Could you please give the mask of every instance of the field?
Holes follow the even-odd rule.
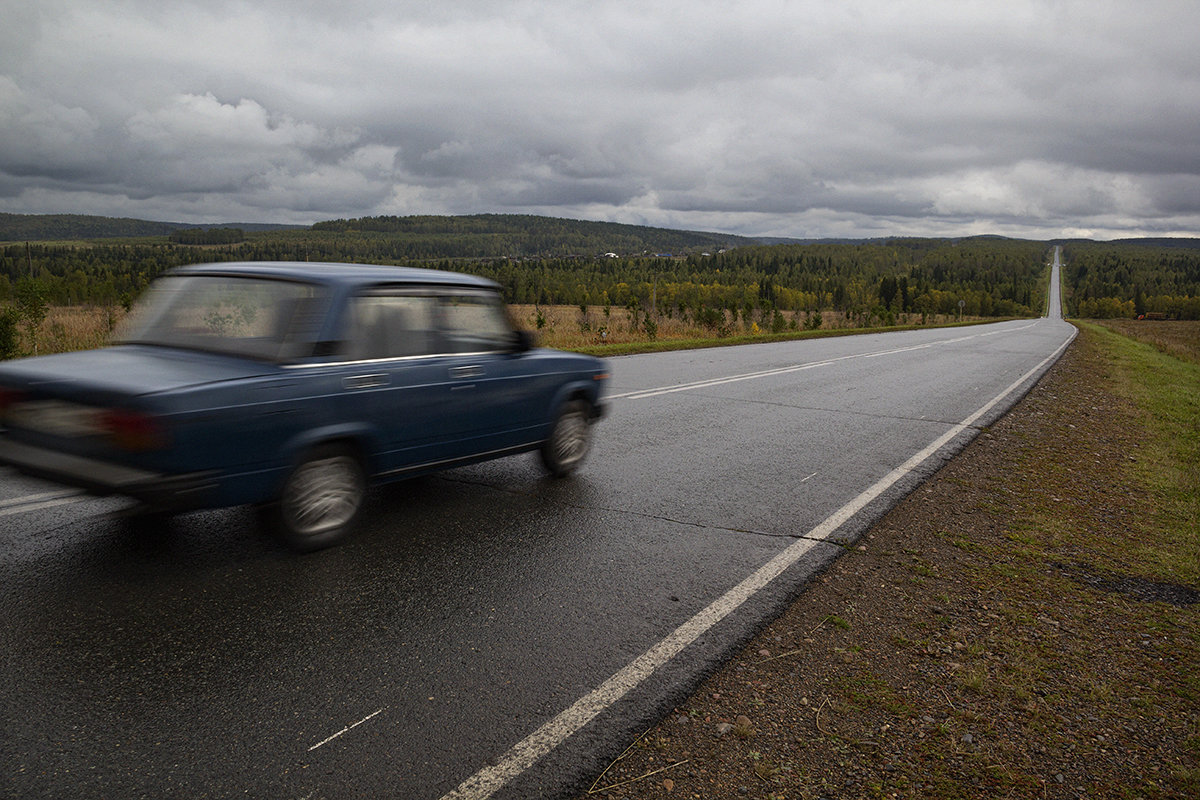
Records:
[[[78,306],[51,306],[35,337],[31,336],[23,326],[18,327],[17,353],[22,356],[47,354],[94,348],[102,346],[115,326],[126,314],[122,307]]]
[[[1200,363],[1200,324],[1193,321],[1167,321],[1105,320],[1102,324],[1106,327],[1125,336],[1145,342],[1162,352],[1184,360]]]
[[[809,315],[802,312],[779,312],[779,318],[756,312],[747,317],[726,312],[716,324],[704,325],[677,315],[652,317],[648,326],[646,314],[621,307],[545,305],[514,305],[509,307],[510,315],[517,326],[535,333],[539,345],[558,349],[594,351],[613,354],[631,349],[648,349],[673,343],[700,346],[722,342],[739,343],[810,330],[829,332],[848,331],[878,325],[878,318],[851,318],[836,312]],[[34,340],[23,327],[19,330],[18,351],[20,355],[47,354],[100,347],[126,312],[121,306],[51,306]],[[896,320],[898,326],[922,324],[921,314],[900,314]],[[927,325],[947,325],[955,321],[952,317],[931,314],[924,317]]]
[[[878,319],[851,318],[841,313],[828,311],[814,314],[781,310],[776,318],[757,311],[748,317],[727,312],[714,324],[704,325],[691,318],[680,315],[659,315],[648,318],[644,312],[631,312],[628,308],[601,307],[512,305],[508,308],[516,325],[536,333],[539,344],[559,349],[576,350],[594,350],[605,345],[649,345],[655,342],[683,342],[716,343],[724,339],[735,339],[744,344],[743,337],[795,334],[805,330],[846,331],[878,326]],[[900,314],[896,320],[896,326],[920,325],[922,318],[921,314]],[[954,322],[954,318],[943,315],[926,315],[925,325],[945,325]]]

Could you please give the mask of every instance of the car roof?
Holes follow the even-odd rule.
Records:
[[[195,275],[199,274],[296,279],[332,285],[351,285],[391,283],[438,284],[452,286],[470,286],[494,289],[500,285],[482,277],[454,272],[410,267],[323,262],[224,262],[195,264],[172,269],[167,274],[180,275]]]

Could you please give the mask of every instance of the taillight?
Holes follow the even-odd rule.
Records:
[[[162,448],[167,444],[167,435],[162,423],[157,418],[141,412],[117,409],[102,411],[101,424],[110,441],[118,447],[129,451],[144,451]]]
[[[11,410],[19,403],[26,398],[26,393],[22,391],[6,387],[0,386],[0,423],[4,422]]]

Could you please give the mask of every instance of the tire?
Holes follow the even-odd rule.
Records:
[[[315,449],[291,472],[284,484],[277,502],[267,509],[268,523],[289,546],[300,552],[315,551],[338,543],[351,531],[360,513],[366,493],[366,478],[361,462],[349,448],[331,445]]]
[[[546,469],[555,477],[563,477],[575,471],[585,458],[590,448],[592,415],[588,404],[581,400],[572,400],[563,404],[556,417],[549,436],[541,447],[541,459]]]

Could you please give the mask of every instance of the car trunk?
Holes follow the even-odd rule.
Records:
[[[0,391],[5,392],[4,424],[11,439],[50,448],[59,452],[107,459],[153,469],[171,444],[171,428],[181,407],[172,401],[181,394],[226,381],[251,378],[275,372],[278,368],[268,364],[211,354],[140,345],[125,345],[94,351],[61,354],[5,364],[0,371]]]

